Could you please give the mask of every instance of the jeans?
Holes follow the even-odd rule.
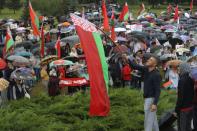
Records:
[[[191,111],[183,112],[181,110],[178,116],[178,131],[192,131],[191,127],[192,115],[192,109]]]
[[[194,105],[193,108],[193,119],[194,131],[197,131],[197,105]]]
[[[145,98],[144,104],[144,108],[145,116],[144,125],[145,131],[159,131],[159,128],[157,118],[156,111],[152,112],[151,111],[150,109],[152,104],[153,104],[153,100],[155,99],[151,98]]]
[[[48,94],[48,82],[50,81],[46,80],[42,80],[42,83],[44,87],[44,92]]]

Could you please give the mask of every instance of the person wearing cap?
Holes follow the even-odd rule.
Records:
[[[156,56],[152,56],[146,61],[145,66],[144,66],[133,63],[135,62],[129,61],[129,63],[132,69],[140,70],[142,73],[144,77],[143,79],[144,83],[144,104],[145,117],[144,124],[145,131],[159,131],[159,128],[156,114],[157,110],[157,105],[159,100],[160,92],[160,85],[162,80],[159,72],[156,68],[159,62],[159,60]]]
[[[178,123],[178,131],[189,131],[193,130],[191,128],[192,115],[193,107],[192,109],[194,97],[194,82],[192,78],[190,77],[190,73],[191,69],[189,64],[184,62],[179,65],[179,74],[178,91],[178,96],[175,111],[178,114],[175,116],[178,116],[177,125]]]

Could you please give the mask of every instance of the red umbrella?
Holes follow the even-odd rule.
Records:
[[[5,69],[6,65],[7,66],[6,62],[2,59],[0,57],[0,70]]]

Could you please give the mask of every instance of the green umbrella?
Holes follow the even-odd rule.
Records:
[[[50,68],[58,66],[65,66],[70,65],[74,65],[74,63],[73,62],[68,60],[63,60],[62,59],[54,61],[49,64]]]

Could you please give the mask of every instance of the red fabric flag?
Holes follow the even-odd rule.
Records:
[[[190,10],[192,13],[193,7],[193,0],[191,0],[190,6]]]
[[[177,21],[179,17],[179,15],[178,4],[175,9],[174,20],[175,21]]]
[[[104,52],[102,41],[99,33],[94,25],[88,21],[77,16],[73,14],[71,14],[71,18],[74,24],[75,24],[75,28],[77,32],[80,39],[81,44],[84,51],[85,56],[87,63],[88,71],[90,82],[90,106],[89,115],[92,116],[107,116],[109,113],[110,109],[110,105],[109,98],[107,92],[108,85],[109,81],[108,72],[108,66],[106,62],[106,58]]]
[[[141,13],[145,11],[145,7],[144,3],[141,3],[140,8],[137,15],[139,16]]]
[[[168,15],[171,13],[172,9],[172,5],[170,3],[167,8],[167,11]]]
[[[102,0],[102,12],[103,18],[104,16],[103,23],[104,31],[107,31],[107,33],[110,29],[108,18],[107,13],[105,2],[105,0]]]
[[[114,41],[116,41],[116,37],[115,28],[115,23],[114,18],[115,20],[114,11],[112,11],[111,22],[111,39]]]
[[[125,3],[125,4],[121,13],[120,12],[119,20],[120,22],[125,21],[127,21],[129,17],[129,9],[127,3]]]
[[[41,58],[45,57],[44,56],[44,44],[45,40],[44,31],[43,23],[41,29],[41,39],[40,52]]]
[[[39,19],[36,14],[32,7],[31,3],[30,2],[29,0],[29,9],[31,20],[31,24],[33,31],[34,36],[40,37],[38,36],[40,36],[39,27]]]
[[[58,58],[60,59],[61,57],[61,47],[60,42],[61,44],[60,37],[58,37],[58,41],[57,39],[55,46],[57,53]]]

